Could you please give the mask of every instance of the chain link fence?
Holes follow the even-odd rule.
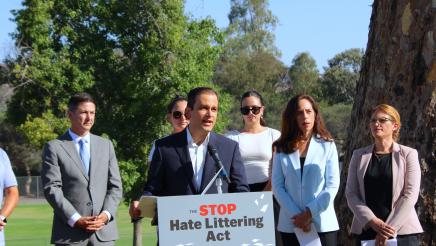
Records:
[[[44,199],[43,189],[42,185],[41,178],[40,176],[20,176],[15,178],[17,178],[19,192],[21,197],[29,198],[30,199],[34,198],[35,199]]]

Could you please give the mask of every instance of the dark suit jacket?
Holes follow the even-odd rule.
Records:
[[[90,139],[90,172],[89,177],[85,172],[78,152],[68,132],[58,138],[47,143],[44,148],[43,153],[43,162],[41,174],[45,197],[54,210],[52,233],[51,243],[69,244],[83,241],[90,237],[91,234],[80,229],[70,227],[67,222],[70,217],[77,212],[82,216],[93,216],[98,215],[105,210],[111,214],[111,221],[95,234],[102,241],[111,241],[118,238],[117,227],[114,219],[118,205],[122,197],[122,191],[121,180],[116,157],[112,143],[108,140],[91,134]]]
[[[196,189],[193,179],[193,169],[187,145],[187,128],[183,131],[155,141],[155,149],[149,169],[147,182],[144,191],[144,195],[165,196],[188,195],[200,194],[205,188],[216,172],[216,164],[208,152],[206,155],[200,191]],[[237,142],[215,133],[210,132],[209,144],[215,147],[224,166],[230,177],[231,183],[230,185],[223,181],[222,189],[223,193],[234,192],[248,192],[249,190],[246,179],[245,170],[242,161]],[[216,195],[217,191],[215,185],[212,185],[207,193]]]

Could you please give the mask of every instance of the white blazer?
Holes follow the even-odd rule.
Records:
[[[312,214],[312,220],[318,232],[326,232],[338,230],[339,228],[334,207],[334,199],[337,193],[339,187],[340,179],[338,156],[335,144],[312,136],[306,157],[303,170],[303,177],[301,177],[300,157],[299,150],[289,154],[279,152],[275,154],[273,162],[272,181],[273,192],[281,207],[277,229],[282,232],[290,233],[294,232],[294,227],[291,217],[309,208]]]

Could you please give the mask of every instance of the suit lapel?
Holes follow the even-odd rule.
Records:
[[[211,156],[210,155],[208,150],[206,153],[204,167],[202,176],[202,180],[200,188],[201,193],[216,173],[216,166],[215,162]],[[219,156],[221,152],[219,144],[217,144],[217,142],[215,134],[211,132],[210,134],[209,141],[209,145],[214,146],[216,149]]]
[[[184,171],[187,178],[189,182],[189,185],[192,191],[197,192],[193,177],[194,173],[193,171],[192,162],[190,158],[188,147],[187,136],[187,128],[185,128],[185,130],[175,136],[176,138],[175,142],[178,143],[182,143],[177,145],[176,144],[175,149],[178,154]]]
[[[360,185],[360,193],[362,194],[365,194],[364,182],[364,177],[370,161],[372,156],[373,145],[369,145],[364,151],[362,155],[359,169],[360,171],[358,174],[358,182]],[[364,199],[365,199],[365,195],[364,195]]]
[[[75,144],[72,140],[67,130],[65,134],[60,137],[60,139],[62,142],[61,146],[65,151],[69,157],[73,160],[73,162],[87,180],[89,181],[89,177],[85,173],[85,171],[81,160],[78,152],[77,151]]]
[[[288,156],[292,165],[296,175],[298,178],[298,182],[300,182],[301,184],[302,178],[301,173],[300,158],[299,160],[300,155],[298,150],[296,151],[295,151],[290,154],[288,154]]]
[[[100,153],[99,148],[99,144],[96,144],[97,139],[96,138],[93,134],[90,134],[90,155],[89,174],[90,180],[92,180],[94,179],[97,172],[98,153]]]
[[[320,144],[315,138],[313,135],[310,140],[308,150],[306,155],[305,162],[303,165],[306,163],[314,163],[315,153],[317,153],[317,150]],[[307,172],[307,169],[303,168],[303,177],[301,178],[305,179],[305,176]],[[298,155],[298,163],[300,163],[300,159]],[[302,166],[298,167],[301,168],[301,167]],[[296,152],[298,152],[297,150]],[[300,172],[301,174],[301,171]]]
[[[397,191],[398,190],[397,187],[400,187],[397,184],[398,181],[399,171],[401,168],[399,165],[401,164],[400,155],[400,148],[398,144],[394,142],[393,144],[392,161],[392,192],[393,198],[396,198],[398,196]],[[395,200],[397,199],[392,199],[392,204]]]

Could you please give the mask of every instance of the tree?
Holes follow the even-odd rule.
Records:
[[[329,105],[326,103],[321,103],[321,110],[323,118],[325,122],[326,127],[333,136],[337,145],[339,150],[343,149],[339,145],[343,144],[347,137],[347,132],[346,130],[349,124],[351,113],[352,104],[348,104],[338,103],[333,105]]]
[[[278,123],[281,107],[275,106],[277,97],[274,92],[274,86],[280,78],[280,75],[285,74],[285,68],[282,62],[278,60],[275,56],[265,52],[261,52],[248,55],[243,53],[236,59],[232,59],[231,61],[221,62],[219,70],[215,74],[214,79],[223,89],[234,97],[233,107],[231,113],[231,117],[233,119],[228,127],[231,129],[240,129],[242,120],[239,110],[240,104],[239,98],[245,91],[254,89],[260,92],[264,98],[266,107],[265,116],[266,122],[271,125],[278,126]]]
[[[320,94],[319,77],[320,77],[319,72],[317,68],[316,61],[312,58],[308,52],[303,52],[296,55],[293,60],[288,72],[289,79],[286,91],[287,96],[291,97],[301,93],[308,94],[314,97],[319,99]]]
[[[261,51],[273,54],[274,55],[279,55],[278,50],[274,44],[275,38],[273,32],[279,20],[272,13],[268,8],[269,0],[231,0],[231,10],[228,16],[230,24],[227,30],[228,40],[227,45],[234,48],[236,50],[243,50],[248,53]],[[230,49],[229,51],[234,51]]]
[[[323,68],[325,71],[322,77],[321,83],[323,87],[323,98],[331,104],[342,103],[348,104],[353,102],[357,82],[359,78],[359,74],[363,56],[363,49],[356,49],[347,50],[336,55],[328,61],[328,67]]]
[[[425,231],[421,245],[436,245],[436,216],[435,212],[436,162],[435,154],[436,146],[436,137],[434,129],[436,122],[436,106],[436,64],[434,58],[434,40],[433,35],[436,31],[436,16],[434,12],[434,2],[429,0],[423,1],[410,1],[374,0],[368,43],[353,106],[348,135],[345,164],[341,177],[342,184],[337,197],[340,224],[345,228],[349,228],[351,222],[352,214],[347,208],[344,193],[348,164],[353,150],[371,143],[368,126],[371,109],[378,104],[385,103],[393,105],[400,113],[402,120],[402,127],[399,142],[417,149],[419,154],[422,174],[420,194],[417,207],[419,217]],[[342,240],[346,245],[349,239],[346,234],[346,230],[342,230],[341,235]]]
[[[234,98],[230,115],[231,119],[229,129],[240,129],[242,121],[239,110],[240,104],[239,100],[242,93],[248,90],[254,89],[260,92],[265,99],[266,109],[265,117],[268,124],[277,127],[278,125],[280,112],[283,104],[280,99],[276,95],[275,90],[275,86],[280,79],[284,76],[286,69],[284,65],[278,58],[279,53],[274,43],[274,35],[272,31],[275,27],[277,23],[277,19],[268,8],[268,0],[232,0],[230,14],[228,15],[230,24],[226,31],[224,50],[216,68],[213,81]]]
[[[57,136],[56,130],[45,127],[34,128],[53,117],[47,114],[50,110],[54,117],[60,118],[64,117],[68,98],[73,94],[80,91],[89,91],[97,100],[97,120],[92,132],[105,135],[114,142],[123,177],[124,187],[128,197],[136,196],[139,192],[131,189],[134,183],[138,187],[145,178],[147,154],[152,140],[162,136],[166,129],[164,105],[177,93],[182,94],[199,85],[217,86],[210,83],[214,67],[221,51],[222,35],[211,19],[192,21],[184,17],[182,0],[155,1],[151,0],[101,1],[94,0],[72,1],[48,0],[24,0],[24,9],[14,12],[17,30],[14,36],[20,51],[17,59],[5,62],[9,70],[8,82],[18,87],[8,108],[8,120],[21,128],[29,140],[36,139],[35,135],[40,133],[37,129],[45,129],[45,137],[53,130]],[[228,108],[229,97],[223,94],[220,98],[220,123],[217,129],[222,129],[227,120],[225,112]]]

